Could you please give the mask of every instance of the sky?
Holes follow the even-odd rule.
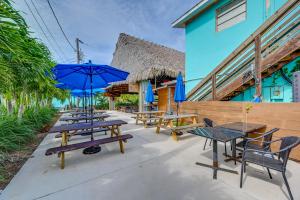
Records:
[[[171,28],[171,23],[196,4],[200,0],[49,0],[70,42],[75,48],[75,38],[78,38],[85,43],[80,45],[84,55],[83,60],[86,62],[91,59],[93,63],[102,64],[110,64],[119,34],[123,32],[139,38],[170,47],[185,52],[185,40],[184,29]],[[48,46],[56,62],[61,63],[76,63],[76,54],[67,42],[58,26],[46,0],[14,0],[15,4],[14,7],[21,12],[32,32],[32,36],[39,39]],[[26,4],[26,1],[45,33],[45,37]],[[53,38],[47,30],[37,12],[35,6],[51,33]]]

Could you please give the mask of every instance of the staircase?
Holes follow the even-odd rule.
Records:
[[[263,24],[233,52],[209,74],[188,93],[187,97],[189,101],[220,100],[229,100],[242,92],[255,84],[257,94],[261,94],[262,79],[269,76],[280,69],[286,64],[293,60],[300,55],[300,0],[290,0],[282,7]]]

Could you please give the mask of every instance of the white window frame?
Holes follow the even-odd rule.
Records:
[[[229,28],[247,19],[247,0],[231,0],[231,1],[220,7],[216,9],[215,14],[215,28],[216,32],[220,32]],[[236,22],[232,21],[233,24],[229,25],[229,26],[224,28],[220,30],[220,25],[230,22],[230,20],[231,20],[240,16],[241,16],[244,15],[246,16],[244,18],[239,20]],[[232,16],[231,17],[229,13],[233,10],[243,6],[245,7],[245,10],[237,15]],[[227,19],[225,17],[225,20],[223,22],[219,23],[220,17],[225,16],[223,15],[229,14],[228,16],[231,18]],[[231,5],[234,4],[233,6]],[[228,7],[230,8],[225,8]]]

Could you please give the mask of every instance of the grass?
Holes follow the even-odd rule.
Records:
[[[18,167],[26,157],[28,155],[23,155],[29,149],[37,142],[38,138],[38,133],[48,124],[52,121],[57,112],[53,108],[43,107],[45,108],[33,109],[29,109],[25,111],[22,119],[19,119],[14,115],[11,116],[5,115],[0,116],[0,183],[6,182],[11,176],[13,176],[12,172],[7,169],[7,164],[18,165],[15,167]]]

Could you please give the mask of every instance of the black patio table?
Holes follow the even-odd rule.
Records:
[[[196,162],[196,164],[204,167],[208,167],[213,169],[213,179],[217,179],[217,171],[219,170],[231,173],[238,174],[238,172],[233,170],[223,168],[219,167],[218,157],[218,153],[217,142],[225,142],[232,141],[232,148],[233,146],[232,152],[232,156],[235,160],[236,156],[236,139],[244,137],[244,135],[242,132],[228,129],[224,128],[216,128],[207,127],[203,128],[197,128],[193,130],[187,131],[192,134],[210,139],[212,139],[213,143],[213,163],[212,165],[204,164],[205,163]]]
[[[102,119],[107,118],[110,116],[107,114],[103,114],[101,115],[93,115],[93,118],[91,115],[87,116],[83,116],[71,117],[64,117],[60,118],[60,121],[73,121],[73,122],[85,120],[100,119],[98,120]]]

